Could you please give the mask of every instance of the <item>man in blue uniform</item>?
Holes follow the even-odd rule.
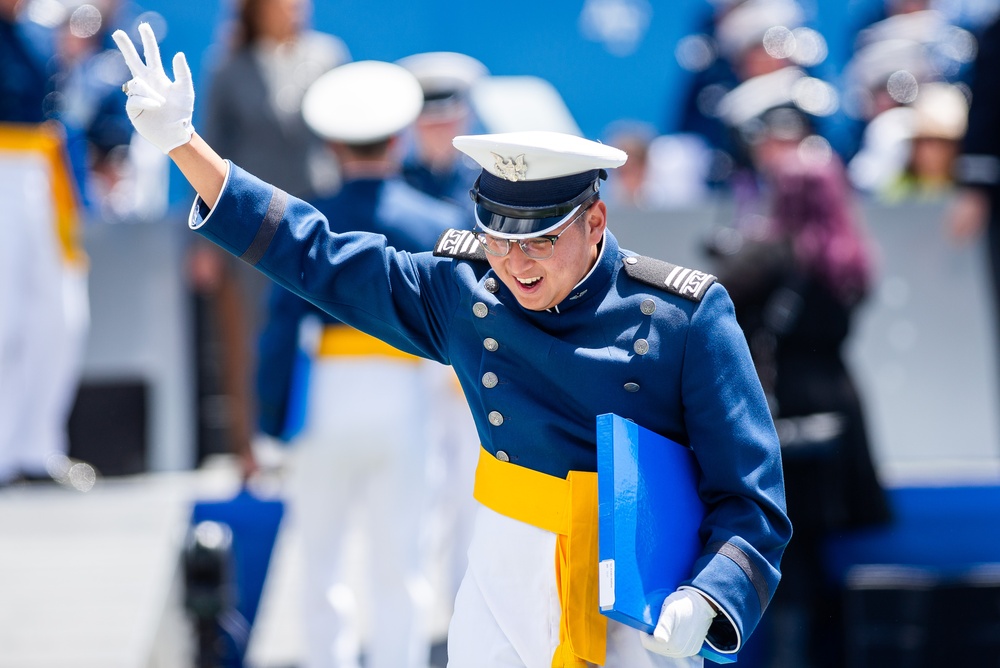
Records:
[[[307,668],[338,668],[360,665],[362,610],[370,612],[385,633],[370,640],[365,664],[374,668],[427,668],[431,643],[425,621],[429,614],[421,551],[426,521],[420,501],[425,496],[431,408],[441,399],[432,382],[445,367],[404,353],[352,328],[287,289],[275,285],[260,346],[257,385],[263,431],[294,444],[289,495],[303,549],[302,575]],[[303,108],[306,124],[336,152],[344,181],[338,195],[313,202],[319,211],[328,211],[331,228],[339,232],[362,231],[383,235],[390,246],[407,252],[429,251],[442,231],[464,222],[467,212],[411,188],[399,175],[399,135],[415,121],[423,100],[418,81],[401,66],[364,60],[340,66],[318,78],[305,93]],[[368,605],[359,605],[350,559],[353,535],[365,542]],[[295,363],[310,358],[308,367]],[[300,354],[300,341],[309,345]]]
[[[416,76],[423,90],[424,104],[412,131],[412,146],[403,163],[403,178],[416,188],[433,196],[451,201],[464,207],[468,205],[468,186],[479,173],[478,164],[456,151],[450,140],[456,135],[469,134],[478,123],[470,101],[471,89],[477,80],[489,76],[489,72],[481,62],[465,54],[453,52],[424,52],[405,57],[397,62]]]
[[[758,622],[780,578],[778,566],[792,529],[785,514],[779,448],[767,405],[727,293],[710,275],[642,257],[621,248],[609,230],[598,189],[603,170],[625,162],[622,151],[576,137],[548,132],[456,138],[455,145],[484,167],[474,187],[479,232],[455,231],[441,237],[433,254],[397,252],[376,234],[332,232],[321,213],[223,160],[192,129],[193,87],[183,54],[174,56],[175,82],[165,75],[151,29],[142,30],[146,63],[125,39],[119,42],[134,78],[126,84],[129,111],[137,130],[169,154],[200,195],[191,211],[191,227],[342,320],[407,352],[453,365],[472,409],[482,446],[475,493],[482,504],[449,634],[450,666],[702,666],[698,652],[705,641],[718,652],[735,653]],[[610,412],[635,419],[654,431],[690,445],[700,467],[699,492],[709,509],[700,529],[704,547],[687,580],[665,600],[653,635],[605,620],[598,612],[595,544],[588,542],[597,522],[596,504],[587,503],[596,485],[595,417]]]

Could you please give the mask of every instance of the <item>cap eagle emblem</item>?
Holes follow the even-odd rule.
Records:
[[[504,179],[510,181],[515,181],[525,180],[526,176],[527,167],[525,163],[525,155],[521,154],[513,158],[505,158],[495,153],[491,153],[495,161],[495,166],[499,176]]]

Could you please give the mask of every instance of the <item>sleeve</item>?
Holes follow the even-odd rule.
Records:
[[[709,632],[708,641],[713,648],[724,653],[737,651],[758,623],[780,579],[779,560],[791,536],[791,526],[786,513],[779,444],[774,425],[743,334],[736,321],[733,304],[723,286],[713,285],[692,315],[683,361],[682,386],[685,420],[690,442],[702,472],[699,493],[709,508],[700,531],[705,548],[695,565],[693,577],[684,583],[708,595],[722,609]]]
[[[190,227],[337,319],[409,353],[448,364],[447,337],[458,294],[451,260],[426,253],[411,254],[388,247],[384,235],[361,232],[333,233],[327,219],[311,205],[259,180],[230,162],[228,176],[216,207],[210,212],[199,198],[192,207]]]

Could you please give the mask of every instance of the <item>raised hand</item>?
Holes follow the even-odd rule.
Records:
[[[191,122],[194,102],[194,91],[190,69],[183,53],[179,52],[174,55],[172,63],[175,80],[171,81],[163,69],[158,44],[149,23],[141,23],[138,27],[144,50],[145,64],[128,37],[122,30],[115,30],[113,37],[123,56],[133,78],[124,84],[122,88],[127,95],[126,111],[138,133],[166,153],[190,141],[194,130]]]

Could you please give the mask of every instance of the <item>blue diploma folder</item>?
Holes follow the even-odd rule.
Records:
[[[691,575],[692,566],[703,548],[698,533],[706,509],[697,492],[698,466],[690,449],[614,414],[604,414],[597,417],[600,609],[611,619],[649,633],[653,633],[664,599]],[[715,653],[706,643],[699,654],[717,663],[733,663],[736,656]]]

